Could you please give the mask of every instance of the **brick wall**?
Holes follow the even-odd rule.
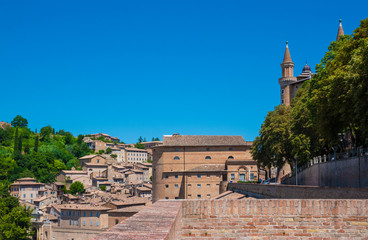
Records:
[[[167,240],[182,239],[210,239],[214,240],[227,239],[308,239],[312,240],[333,239],[368,239],[368,200],[331,200],[311,199],[307,200],[297,199],[251,199],[229,200],[161,200],[118,225],[94,238],[96,240],[137,239],[163,239]]]
[[[336,239],[340,238],[351,239],[357,239],[368,238],[368,224],[367,220],[368,200],[298,200],[284,199],[280,200],[270,199],[246,199],[244,200],[188,200],[183,202],[181,238],[186,239],[268,239]]]

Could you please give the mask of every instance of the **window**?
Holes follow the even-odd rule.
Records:
[[[165,175],[165,178],[168,179],[170,177],[167,175]]]
[[[99,160],[97,160],[97,163],[99,163]]]
[[[75,211],[73,211],[73,216],[75,216]]]
[[[84,217],[86,217],[86,211],[84,211],[83,214]]]
[[[234,181],[235,179],[235,175],[233,174],[231,174],[231,181]]]
[[[99,221],[96,221],[96,226],[99,226]]]
[[[179,151],[179,149],[177,148],[175,148],[175,151]]]
[[[99,212],[97,210],[96,215],[96,217],[99,217]]]
[[[201,186],[201,184],[197,184],[197,187],[200,188]]]
[[[180,199],[177,197],[175,197],[175,199]]]
[[[83,226],[87,225],[86,224],[85,220],[84,222],[83,220]]]
[[[207,198],[210,198],[210,194],[207,194]]]
[[[178,175],[175,175],[175,178],[178,179]]]
[[[234,157],[233,156],[229,156],[228,159],[234,159]]]
[[[207,187],[210,187],[210,184],[207,184]]]
[[[69,225],[71,225],[72,221],[73,220],[69,220]]]
[[[206,156],[205,159],[211,159],[211,157],[210,156]]]
[[[191,187],[191,184],[188,184],[189,187]]]
[[[206,148],[207,151],[210,151],[210,148]]]
[[[93,224],[92,220],[91,222],[90,220],[90,226],[94,225]]]
[[[165,197],[165,199],[169,199],[169,197]]]
[[[191,194],[188,194],[188,198],[191,198]]]
[[[175,188],[178,188],[178,184],[175,184]]]
[[[201,175],[199,174],[198,173],[197,178],[201,178]]]
[[[119,220],[117,218],[115,221],[115,224],[118,224],[119,222]]]
[[[232,149],[233,148],[229,148],[230,152]]]
[[[281,92],[281,94],[284,94],[284,89],[282,89]]]
[[[284,104],[284,100],[282,98],[281,103]]]
[[[175,155],[174,160],[180,160],[180,159],[177,155],[176,157]]]
[[[201,194],[199,194],[198,193],[197,198],[201,198]]]
[[[62,217],[64,213],[62,209],[61,211],[61,215]]]
[[[23,197],[26,198],[26,194],[23,194]]]
[[[164,186],[167,188],[169,188],[169,185],[167,184]]]
[[[93,212],[91,210],[90,215],[92,218],[93,216]]]

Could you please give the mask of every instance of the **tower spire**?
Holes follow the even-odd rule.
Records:
[[[340,36],[344,36],[344,33],[342,25],[342,21],[340,18],[339,22],[339,26],[336,40],[337,42],[339,40]]]
[[[284,56],[283,63],[290,62],[292,62],[291,57],[288,46],[288,41],[286,41],[286,47]]]

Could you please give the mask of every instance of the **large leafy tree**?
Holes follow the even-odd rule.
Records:
[[[368,138],[368,38],[368,18],[361,21],[360,25],[354,32],[352,36],[347,36],[343,37],[338,41],[331,44],[328,51],[325,56],[317,66],[317,73],[311,81],[310,98],[311,96],[309,108],[312,114],[312,119],[315,123],[319,132],[326,138],[331,147],[339,143],[339,134],[344,133],[350,133],[356,145],[361,145]]]
[[[27,119],[26,119],[19,115],[17,115],[13,120],[12,122],[11,120],[11,125],[14,127],[21,127],[19,128],[27,127],[28,125],[28,123]]]
[[[82,183],[78,181],[74,182],[70,185],[70,191],[73,195],[79,193],[83,193],[85,189],[84,190],[84,186],[83,183]]]
[[[32,234],[30,230],[31,225],[30,218],[31,214],[31,210],[26,208],[25,206],[20,206],[17,198],[10,196],[8,189],[5,183],[0,183],[0,240],[15,240],[13,239],[21,240],[25,240],[29,239]]]

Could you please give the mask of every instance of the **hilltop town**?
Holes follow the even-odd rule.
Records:
[[[241,135],[184,135],[177,133],[154,138],[150,141],[140,137],[136,143],[126,143],[106,133],[94,133],[76,136],[64,130],[56,130],[49,125],[33,132],[28,126],[28,120],[18,114],[12,121],[0,121],[0,207],[0,229],[14,239],[58,240],[62,239],[73,240],[92,239],[96,240],[115,239],[244,239],[250,238],[265,239],[338,239],[364,239],[368,237],[368,190],[368,151],[366,147],[368,136],[365,108],[360,106],[363,94],[358,90],[351,101],[354,112],[360,118],[340,119],[329,110],[336,108],[331,102],[349,98],[348,94],[336,96],[326,90],[330,87],[338,91],[341,86],[330,86],[325,77],[329,78],[338,71],[337,81],[341,81],[342,70],[332,68],[340,65],[330,62],[331,55],[336,54],[348,65],[351,61],[345,61],[347,49],[361,49],[356,54],[367,50],[366,46],[368,23],[366,18],[351,37],[345,35],[340,21],[336,38],[322,62],[329,67],[313,73],[309,65],[305,64],[300,75],[294,78],[294,65],[287,41],[281,68],[282,73],[279,79],[281,104],[268,113],[255,140],[247,142]],[[367,80],[365,65],[357,70],[354,80]],[[350,111],[350,105],[340,101],[343,110]]]

